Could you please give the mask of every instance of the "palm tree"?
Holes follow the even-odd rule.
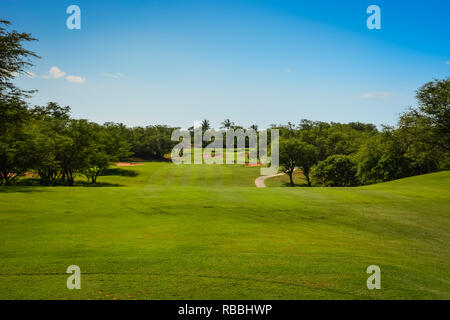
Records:
[[[235,125],[234,122],[231,122],[230,119],[226,119],[220,124],[222,124],[221,129],[227,129],[227,130],[234,126]]]
[[[209,120],[205,119],[204,120],[203,119],[201,123],[202,131],[202,132],[206,132],[205,131],[210,129],[211,127],[210,128],[210,124]]]

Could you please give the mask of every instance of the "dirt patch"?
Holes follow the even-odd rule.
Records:
[[[139,165],[143,165],[143,163],[139,163],[127,162],[117,162],[116,161],[115,166],[122,167],[135,166]]]
[[[203,158],[223,158],[224,156],[224,154],[212,154],[214,155],[208,154],[203,154]]]
[[[260,163],[247,163],[246,162],[245,167],[257,167],[263,165]]]
[[[40,176],[36,173],[32,172],[25,172],[25,173],[21,175],[21,177],[32,178],[37,178]]]

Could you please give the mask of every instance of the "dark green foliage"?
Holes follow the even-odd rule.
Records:
[[[300,168],[305,176],[307,180],[308,186],[311,186],[310,176],[310,172],[313,165],[317,163],[318,159],[318,149],[314,146],[298,139],[290,138],[292,139],[285,139],[281,140],[279,148],[280,152],[280,164],[285,172],[289,175],[291,187],[294,185],[292,176],[295,169]]]
[[[131,155],[130,146],[117,128],[119,125],[108,123],[103,126],[84,120],[70,119],[68,107],[63,108],[54,103],[50,103],[44,107],[37,107],[30,112],[34,115],[36,125],[34,146],[40,149],[37,153],[40,157],[34,159],[32,168],[40,175],[43,184],[55,184],[64,183],[73,186],[75,177],[78,173],[85,175],[89,181],[95,183],[99,175],[110,166],[111,162],[127,158]]]
[[[417,91],[418,108],[410,110],[401,115],[397,128],[385,127],[382,133],[366,141],[361,147],[357,154],[358,166],[358,171],[357,175],[362,183],[366,184],[402,178],[410,176],[429,173],[437,171],[450,169],[450,79],[428,82]]]
[[[135,171],[129,169],[113,168],[109,168],[102,171],[101,176],[117,176],[134,177],[138,175],[139,174]]]
[[[357,176],[362,184],[366,184],[392,180],[408,176],[410,175],[411,169],[410,161],[406,156],[406,145],[402,143],[401,138],[396,131],[391,128],[386,127],[381,134],[371,138],[362,145],[356,156],[358,165]]]
[[[10,26],[10,21],[0,20],[0,94],[2,99],[9,98],[18,98],[29,95],[30,91],[24,91],[16,87],[12,82],[16,75],[26,73],[26,69],[32,66],[31,58],[39,58],[35,53],[24,48],[22,43],[36,40],[27,33],[20,33],[14,30],[9,30],[6,28]]]
[[[425,173],[442,170],[446,170],[450,168],[450,78],[443,80],[437,80],[427,83],[418,90],[416,96],[419,107],[408,111],[401,115],[399,122],[399,132],[408,146],[407,155],[411,160],[414,169],[413,174]]]
[[[157,125],[155,126],[148,126],[144,128],[140,127],[130,128],[128,133],[129,139],[128,141],[131,146],[131,149],[135,156],[141,158],[148,160],[165,160],[164,156],[171,153],[172,148],[176,145],[177,141],[171,141],[171,133],[175,129],[164,125]]]
[[[29,115],[27,111],[26,105],[22,100],[15,98],[2,97],[0,100],[0,185],[9,185],[19,178],[19,176],[25,172],[31,163],[31,159],[24,155],[28,154],[28,150],[31,138],[30,134],[27,132],[25,123],[29,119]]]
[[[325,185],[353,185],[358,183],[346,175],[346,171],[341,172],[342,176],[338,178],[335,166],[344,164],[336,162],[338,158],[328,158],[334,155],[349,155],[356,165],[356,175],[359,184],[369,184],[450,169],[450,78],[442,80],[436,80],[426,84],[417,90],[418,107],[402,114],[397,127],[384,127],[380,133],[374,125],[352,122],[347,124],[318,122],[307,120],[302,120],[297,128],[290,123],[286,126],[276,126],[280,131],[280,135],[285,138],[290,138],[294,137],[313,145],[318,149],[318,158],[323,161],[316,167],[316,181]],[[345,163],[350,166],[350,162]]]
[[[315,182],[321,185],[326,186],[336,186],[345,187],[354,186],[358,184],[358,180],[356,176],[357,169],[356,165],[351,156],[343,155],[333,155],[322,161],[318,163],[313,172],[313,178]]]

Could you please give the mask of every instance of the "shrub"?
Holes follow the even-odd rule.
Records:
[[[313,178],[316,183],[326,186],[353,186],[358,184],[358,181],[356,177],[356,165],[350,156],[344,155],[333,155],[322,161],[318,163],[318,164],[313,172]]]

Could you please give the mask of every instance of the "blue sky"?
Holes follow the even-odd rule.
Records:
[[[397,0],[381,1],[264,1],[224,0],[194,1],[184,0],[126,1],[0,0],[0,17],[11,21],[15,29],[32,33],[40,41],[27,46],[42,56],[31,70],[34,78],[23,76],[17,79],[17,84],[23,88],[40,90],[29,102],[40,105],[52,101],[71,106],[74,116],[102,123],[106,121],[122,122],[128,125],[144,125],[160,123],[188,127],[195,120],[206,118],[216,127],[226,117],[245,127],[255,123],[264,128],[273,123],[298,122],[302,119],[342,122],[359,121],[379,124],[395,124],[398,114],[415,103],[414,91],[426,81],[450,76],[450,0],[412,1]],[[66,7],[76,3],[81,9],[81,30],[69,30],[66,26]],[[366,7],[376,3],[381,9],[381,30],[369,30],[366,26]]]

